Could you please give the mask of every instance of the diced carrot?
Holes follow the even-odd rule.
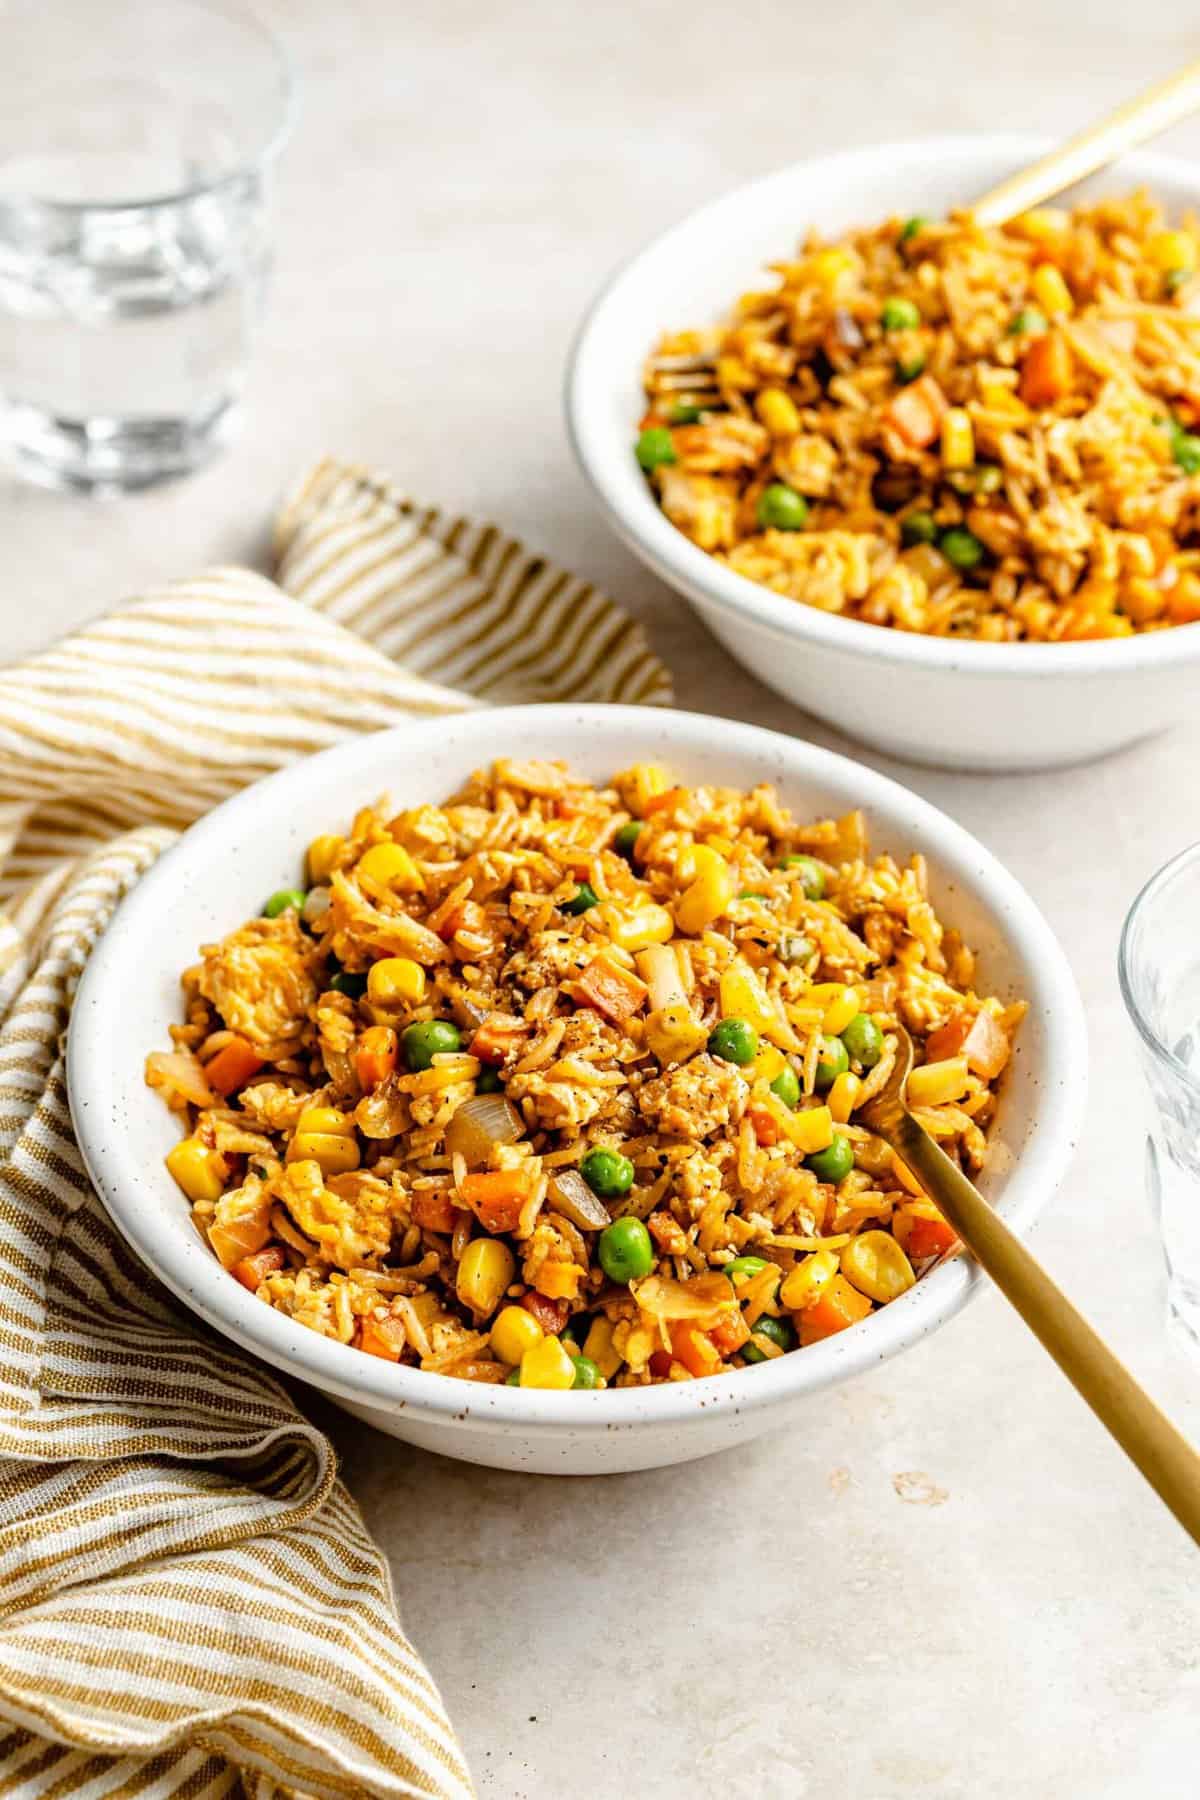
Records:
[[[751,1335],[750,1327],[746,1321],[740,1309],[731,1309],[718,1325],[709,1330],[708,1335],[719,1352],[725,1357],[732,1356],[748,1341]]]
[[[652,1353],[649,1359],[649,1368],[652,1374],[661,1379],[665,1378],[669,1375],[674,1359],[670,1352],[661,1349]]]
[[[722,1360],[720,1352],[708,1333],[691,1324],[680,1322],[673,1326],[670,1333],[673,1356],[694,1376],[700,1377],[716,1373]]]
[[[236,1091],[264,1066],[263,1060],[249,1043],[239,1037],[235,1037],[204,1065],[204,1075],[210,1087],[218,1094],[227,1096]]]
[[[423,1229],[446,1234],[454,1231],[456,1210],[450,1193],[445,1190],[417,1190],[412,1197],[412,1214],[414,1222]]]
[[[825,1286],[813,1304],[804,1308],[799,1317],[800,1339],[802,1346],[812,1344],[846,1329],[867,1316],[872,1311],[872,1303],[839,1274],[834,1276]]]
[[[355,1067],[360,1085],[366,1093],[382,1084],[396,1070],[398,1055],[398,1041],[396,1032],[387,1025],[368,1028],[361,1036],[355,1057]]]
[[[747,1108],[747,1116],[753,1128],[758,1143],[766,1148],[778,1144],[779,1130],[773,1115],[764,1107],[752,1106]]]
[[[1049,331],[1033,338],[1023,360],[1019,388],[1019,397],[1027,405],[1035,409],[1051,405],[1071,391],[1074,365],[1070,347],[1061,332]]]
[[[585,1003],[593,1007],[614,1022],[619,1023],[636,1013],[645,1002],[648,990],[645,984],[606,954],[601,954],[591,961],[578,979],[577,988]]]
[[[511,1231],[517,1224],[522,1207],[529,1193],[529,1177],[524,1168],[485,1171],[468,1174],[461,1184],[461,1194],[487,1232],[494,1234]]]
[[[233,1266],[231,1272],[247,1288],[254,1292],[265,1277],[278,1271],[285,1266],[286,1258],[284,1250],[279,1246],[270,1246],[242,1259]]]
[[[940,1255],[954,1247],[958,1240],[953,1228],[944,1220],[917,1216],[912,1219],[905,1248],[910,1260],[920,1261],[929,1257]]]
[[[642,808],[643,818],[648,818],[657,812],[672,809],[687,795],[688,790],[681,786],[673,786],[647,798]]]
[[[1169,591],[1167,607],[1168,616],[1173,624],[1184,624],[1200,621],[1200,578],[1191,572],[1184,572]]]
[[[886,419],[907,444],[914,448],[924,448],[933,443],[939,434],[942,416],[947,409],[947,402],[939,386],[932,376],[923,376],[918,380],[900,389],[893,398],[887,410]]]
[[[507,1055],[521,1045],[529,1030],[521,1020],[506,1020],[499,1015],[490,1015],[480,1024],[469,1044],[469,1054],[484,1062],[494,1065],[501,1065]]]
[[[398,1362],[406,1342],[404,1326],[400,1320],[387,1316],[381,1319],[364,1318],[361,1323],[359,1348],[366,1353],[394,1362]]]
[[[985,1079],[993,1079],[1001,1073],[1012,1053],[1008,1038],[987,1009],[982,1009],[976,1016],[960,1013],[930,1035],[926,1042],[927,1061],[936,1062],[964,1055],[970,1068]]]
[[[539,1324],[547,1335],[557,1335],[564,1327],[570,1314],[570,1307],[566,1299],[552,1299],[533,1290],[529,1290],[520,1297],[519,1303]]]

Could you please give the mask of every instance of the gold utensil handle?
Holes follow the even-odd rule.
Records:
[[[939,1146],[914,1120],[906,1115],[894,1127],[893,1145],[943,1214],[1085,1400],[1196,1543],[1200,1545],[1200,1455],[1167,1418],[1062,1293],[1033,1256]]]
[[[1133,148],[1175,124],[1200,107],[1200,61],[1196,61],[1144,92],[1026,169],[1007,179],[980,198],[972,209],[977,224],[994,227],[1044,201]]]

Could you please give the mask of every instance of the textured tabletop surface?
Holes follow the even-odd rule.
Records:
[[[1195,1794],[1200,1682],[1196,1554],[998,1297],[989,1294],[920,1348],[798,1414],[791,1429],[719,1458],[659,1472],[570,1483],[491,1472],[428,1457],[317,1407],[342,1449],[350,1482],[391,1557],[406,1624],[440,1679],[484,1796],[771,1800],[1043,1800],[1182,1800]],[[493,517],[609,588],[644,617],[678,677],[679,703],[846,745],[751,681],[608,533],[569,458],[559,411],[562,359],[583,306],[614,263],[677,216],[724,188],[806,153],[942,128],[1068,130],[1197,52],[1189,8],[1171,0],[1010,0],[1004,7],[882,0],[819,7],[810,0],[613,0],[613,4],[275,0],[264,8],[290,39],[306,82],[304,116],[282,172],[277,277],[242,436],[223,459],[187,483],[127,501],[93,504],[0,483],[4,657],[29,651],[143,584],[216,560],[259,558],[274,498],[306,461],[327,450],[383,466],[415,494]],[[1200,1378],[1165,1343],[1161,1265],[1142,1187],[1143,1099],[1114,976],[1117,931],[1132,894],[1167,854],[1200,836],[1200,721],[1111,761],[1051,777],[970,778],[875,761],[978,833],[1034,893],[1067,948],[1088,1008],[1093,1073],[1087,1141],[1035,1241],[1047,1264],[1180,1422],[1200,1431]],[[1200,155],[1200,123],[1173,132],[1169,147]]]

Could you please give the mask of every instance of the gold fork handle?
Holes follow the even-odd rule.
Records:
[[[995,227],[1049,198],[1181,120],[1200,107],[1200,61],[1196,61],[1157,84],[1039,160],[982,195],[971,210],[978,224]]]
[[[946,1218],[1075,1387],[1195,1542],[1200,1545],[1200,1455],[1161,1411],[1060,1290],[1029,1251],[935,1141],[913,1120],[904,1114],[891,1133],[894,1147]]]

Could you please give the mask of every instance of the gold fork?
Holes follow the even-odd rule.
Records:
[[[963,1173],[908,1111],[904,1095],[913,1060],[913,1043],[904,1027],[895,1027],[898,1046],[895,1065],[884,1088],[856,1118],[886,1142],[912,1172],[931,1199],[1088,1404],[1195,1542],[1200,1543],[1200,1455],[1162,1412]]]
[[[1036,206],[1120,156],[1184,119],[1200,106],[1200,61],[1194,61],[1079,133],[1035,163],[1009,177],[980,197],[971,209],[977,224],[994,227]],[[701,409],[720,404],[715,354],[652,357],[647,364],[648,382],[656,395]]]

